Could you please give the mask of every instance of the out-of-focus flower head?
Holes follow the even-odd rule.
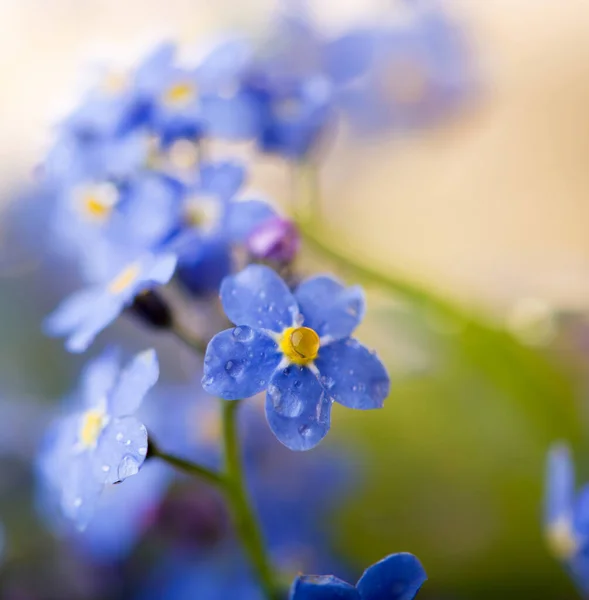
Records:
[[[281,278],[269,268],[261,265],[251,265],[236,275],[227,277],[222,283],[220,294],[225,313],[237,327],[220,332],[209,343],[205,357],[203,383],[205,390],[228,400],[250,397],[267,389],[266,414],[270,427],[279,440],[292,450],[307,450],[317,445],[329,431],[332,402],[336,401],[350,408],[365,409],[381,408],[388,393],[390,382],[385,368],[376,356],[350,336],[364,315],[364,296],[360,287],[346,288],[336,280],[326,276],[319,276],[303,281],[293,295]]]
[[[398,553],[389,556],[374,564],[366,570],[355,586],[349,584],[331,575],[323,576],[300,576],[294,581],[291,591],[290,600],[413,600],[427,579],[426,573],[418,559],[410,553]]]
[[[338,103],[344,110],[357,131],[373,134],[418,129],[430,126],[463,106],[473,95],[475,88],[474,73],[469,46],[462,31],[436,3],[423,7],[418,3],[406,22],[385,28],[353,31],[330,43],[326,52],[328,68],[334,79],[339,80]]]
[[[54,423],[44,442],[39,459],[39,469],[44,489],[54,495],[65,516],[75,522],[82,529],[88,524],[96,508],[98,500],[106,485],[120,482],[138,472],[147,454],[147,429],[134,415],[145,395],[158,379],[159,373],[157,358],[153,349],[140,353],[121,371],[119,364],[118,353],[110,349],[88,364],[83,374],[76,411]]]
[[[158,255],[148,254],[128,265],[107,283],[96,284],[75,293],[64,301],[45,321],[45,330],[50,335],[67,337],[66,348],[71,352],[84,352],[93,341],[96,335],[116,319],[126,307],[130,307],[137,295],[169,282],[175,271],[177,259],[175,255],[168,253]]]
[[[589,593],[589,486],[585,485],[576,494],[574,467],[569,448],[562,444],[557,444],[550,449],[547,460],[544,518],[545,535],[551,553],[565,565],[575,583],[583,595]]]

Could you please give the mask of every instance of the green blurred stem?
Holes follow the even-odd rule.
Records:
[[[172,466],[178,470],[207,482],[208,483],[220,488],[226,488],[226,482],[223,475],[198,464],[165,452],[159,449],[154,443],[150,441],[149,448],[150,457],[156,457]]]
[[[207,348],[207,341],[197,338],[183,327],[176,321],[174,321],[171,327],[171,331],[176,337],[180,341],[189,348],[204,356]]]
[[[244,476],[238,435],[237,418],[240,400],[222,401],[223,436],[226,476],[226,495],[232,511],[237,532],[254,568],[260,583],[268,600],[276,600],[279,596],[279,587],[274,578],[273,570],[263,541],[260,527],[248,497]]]

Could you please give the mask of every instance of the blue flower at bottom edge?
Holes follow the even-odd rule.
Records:
[[[252,396],[267,389],[266,416],[271,429],[279,440],[292,450],[307,450],[318,444],[329,431],[331,407],[334,400],[350,408],[363,409],[381,408],[389,391],[390,383],[387,372],[377,356],[350,336],[362,318],[364,311],[364,297],[360,287],[347,288],[329,276],[317,276],[302,282],[293,294],[281,278],[270,267],[251,265],[238,274],[225,278],[221,285],[220,296],[226,314],[237,327],[220,332],[209,342],[204,361],[203,387],[208,392],[229,400]]]
[[[97,334],[115,320],[126,307],[130,306],[138,294],[169,282],[175,271],[177,259],[174,254],[166,253],[158,255],[147,254],[124,268],[111,280],[104,284],[95,285],[79,291],[68,298],[46,319],[44,326],[46,333],[53,336],[67,336],[66,347],[70,352],[82,352],[86,350]]]
[[[585,594],[589,594],[589,485],[583,486],[579,492],[575,495],[575,473],[569,448],[565,445],[558,444],[552,447],[547,457],[547,467],[544,522],[546,539],[552,554],[564,564],[578,588]]]
[[[90,521],[101,493],[106,485],[117,483],[138,472],[147,455],[147,432],[145,426],[133,415],[139,407],[145,395],[156,382],[159,376],[159,368],[156,353],[151,350],[140,353],[121,372],[117,353],[109,350],[88,365],[82,377],[81,408],[76,412],[58,421],[50,431],[40,455],[40,470],[44,483],[57,496],[59,505],[64,514],[83,529]]]
[[[417,558],[410,553],[398,553],[390,555],[367,569],[355,587],[333,576],[300,576],[294,582],[291,589],[290,600],[413,600],[427,578],[425,571]]]

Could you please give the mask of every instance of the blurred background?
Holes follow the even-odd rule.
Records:
[[[393,391],[383,411],[359,414],[337,409],[333,430],[325,444],[336,454],[344,444],[355,474],[348,489],[333,500],[324,518],[335,551],[353,574],[392,551],[411,551],[421,558],[430,578],[422,593],[424,598],[573,598],[575,593],[565,574],[544,548],[541,511],[545,453],[551,441],[568,439],[576,451],[580,477],[589,476],[587,417],[589,269],[588,205],[589,95],[589,3],[539,4],[531,0],[445,0],[441,6],[463,31],[476,72],[476,92],[457,110],[418,131],[395,133],[375,141],[344,133],[332,141],[322,161],[323,213],[332,235],[329,241],[360,260],[416,285],[425,294],[419,302],[413,294],[390,295],[370,286],[369,314],[359,337],[379,350],[393,374]],[[42,198],[31,199],[32,174],[52,141],[52,124],[69,109],[84,67],[94,56],[139,56],[148,43],[166,36],[187,44],[228,31],[262,32],[276,6],[271,0],[224,1],[176,0],[0,0],[0,140],[0,187],[3,211],[0,226],[0,449],[0,519],[5,526],[1,597],[20,599],[120,597],[79,583],[56,592],[28,587],[27,580],[41,572],[41,548],[50,536],[35,506],[30,464],[53,406],[72,388],[83,361],[41,335],[41,320],[65,294],[78,286],[75,270],[54,257],[42,235],[45,215]],[[316,20],[331,31],[370,22],[396,8],[394,1],[325,0],[309,4]],[[186,375],[196,368],[172,340],[159,341],[123,322],[99,341],[122,341],[131,350],[152,342],[169,354],[167,375]],[[260,158],[252,166],[252,185],[281,203],[287,201],[291,175],[280,159]],[[456,320],[444,307],[445,298],[476,319]],[[308,251],[304,265],[325,264]],[[175,355],[187,359],[178,368]]]

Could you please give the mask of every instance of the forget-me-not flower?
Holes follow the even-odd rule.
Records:
[[[333,576],[300,576],[294,582],[291,589],[290,600],[413,600],[420,589],[427,579],[426,573],[418,559],[414,555],[407,553],[398,553],[390,555],[368,568],[364,573],[355,586],[349,584]]]
[[[584,594],[589,594],[589,485],[584,485],[576,494],[574,467],[569,449],[566,445],[556,444],[550,450],[547,460],[544,523],[546,539],[551,553],[564,564],[578,588]]]
[[[270,427],[280,441],[292,450],[307,450],[317,445],[330,429],[331,404],[336,401],[350,408],[363,409],[381,408],[389,390],[390,382],[386,370],[376,355],[350,336],[361,320],[364,312],[364,296],[360,287],[346,288],[335,279],[325,276],[317,276],[302,282],[293,294],[273,269],[259,265],[250,265],[238,274],[227,277],[221,284],[220,297],[226,314],[236,327],[217,334],[209,343],[205,357],[203,383],[205,390],[228,400],[250,397],[267,389],[266,414]]]
[[[71,352],[77,353],[85,351],[93,341],[96,335],[116,319],[124,309],[130,306],[137,295],[169,282],[175,271],[177,259],[175,255],[170,253],[154,254],[149,253],[124,267],[116,276],[106,283],[94,285],[77,292],[62,302],[59,307],[45,320],[45,330],[51,336],[66,336],[66,348]]]
[[[134,415],[145,395],[158,380],[159,368],[155,352],[151,350],[140,353],[121,371],[117,352],[108,349],[98,358],[90,363],[83,373],[78,408],[74,413],[56,422],[46,440],[40,456],[41,471],[45,484],[57,495],[59,504],[64,514],[82,529],[87,525],[93,514],[100,496],[105,486],[119,482],[137,473],[144,461],[147,453],[147,429]]]

